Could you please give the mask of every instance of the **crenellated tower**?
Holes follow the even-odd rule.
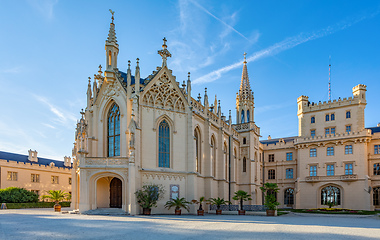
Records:
[[[244,62],[241,80],[241,83],[239,91],[237,94],[236,101],[236,107],[237,111],[236,113],[237,119],[236,123],[238,124],[250,122],[254,122],[254,98],[253,93],[251,89],[248,74],[246,57],[246,53],[244,53]]]
[[[119,50],[119,45],[118,45],[116,36],[114,20],[114,11],[110,11],[112,15],[112,22],[110,23],[110,27],[108,36],[105,44],[106,58],[106,69],[105,73],[106,77],[114,77],[113,69],[118,67],[117,66],[117,61]]]

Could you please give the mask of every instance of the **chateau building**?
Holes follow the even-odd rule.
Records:
[[[140,78],[139,58],[133,76],[130,61],[125,72],[118,69],[119,46],[116,39],[114,19],[112,15],[108,37],[105,44],[106,64],[104,75],[101,66],[93,81],[89,79],[87,91],[87,106],[77,124],[73,154],[73,166],[72,207],[84,211],[99,208],[121,208],[129,214],[139,214],[142,209],[137,205],[134,193],[144,185],[150,183],[162,184],[167,192],[152,213],[168,213],[163,204],[171,198],[184,197],[188,200],[214,197],[221,197],[231,201],[234,191],[243,190],[253,195],[249,205],[261,205],[263,197],[260,188],[265,182],[277,182],[280,188],[277,198],[282,207],[307,208],[320,207],[328,201],[336,201],[340,207],[356,209],[372,209],[379,205],[380,169],[380,127],[365,129],[364,116],[366,85],[355,86],[352,98],[316,104],[310,103],[307,97],[301,96],[298,100],[299,136],[259,141],[260,131],[254,120],[254,95],[251,89],[246,62],[244,57],[240,88],[236,98],[236,123],[232,122],[231,111],[228,118],[222,114],[220,103],[215,97],[213,105],[209,100],[206,89],[203,99],[199,96],[195,100],[191,95],[191,82],[189,73],[187,82],[179,83],[168,66],[167,59],[171,54],[166,45],[166,38],[158,53],[162,58],[162,64],[146,78]]]
[[[29,155],[24,155],[0,151],[0,189],[4,189],[8,187],[16,187],[23,188],[35,192],[40,196],[46,194],[50,190],[61,190],[67,193],[71,193],[72,174],[71,169],[71,157],[64,157],[64,161],[60,161],[37,157],[37,151],[29,150]]]

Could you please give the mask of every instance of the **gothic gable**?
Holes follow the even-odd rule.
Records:
[[[147,86],[144,90],[142,100],[142,104],[148,106],[158,108],[162,108],[181,112],[185,112],[185,106],[187,106],[187,101],[183,94],[183,90],[180,89],[177,83],[172,75],[165,65],[155,77]]]

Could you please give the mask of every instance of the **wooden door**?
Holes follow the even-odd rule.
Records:
[[[115,177],[115,178],[112,179],[110,185],[110,208],[121,208],[122,206],[122,184],[121,180]]]

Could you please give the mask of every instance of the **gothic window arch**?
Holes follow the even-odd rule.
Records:
[[[242,110],[241,113],[241,123],[242,123],[246,122],[243,120],[245,119],[244,116],[244,110]]]
[[[378,206],[380,205],[380,187],[377,187],[373,188],[373,205]]]
[[[198,128],[197,127],[194,131],[195,148],[196,166],[196,172],[201,172],[201,144],[200,133]]]
[[[245,172],[247,171],[247,166],[246,159],[244,156],[243,160],[243,164],[242,162],[243,166],[242,165],[243,172]]]
[[[159,167],[170,168],[170,127],[167,121],[165,119],[160,122],[159,126],[158,147],[158,165]]]
[[[216,177],[216,144],[214,136],[212,136],[211,139],[211,155],[212,167],[212,171],[211,171],[214,177]]]
[[[284,204],[287,205],[293,205],[294,203],[294,189],[292,188],[287,188],[284,192]]]
[[[224,154],[225,170],[225,178],[227,181],[228,177],[228,148],[226,143],[224,143]]]
[[[247,122],[251,121],[250,120],[250,112],[251,111],[247,110]]]
[[[237,176],[237,150],[235,146],[234,149],[233,153],[234,153],[233,159],[233,163],[230,165],[233,166],[234,172],[233,180],[237,181],[236,180]]]
[[[107,133],[108,157],[120,156],[120,111],[119,106],[115,103],[113,103],[108,113],[107,120]]]
[[[326,187],[321,189],[321,205],[327,205],[328,202],[333,202],[337,205],[341,205],[341,195],[340,190],[338,187],[332,186],[326,186]]]

